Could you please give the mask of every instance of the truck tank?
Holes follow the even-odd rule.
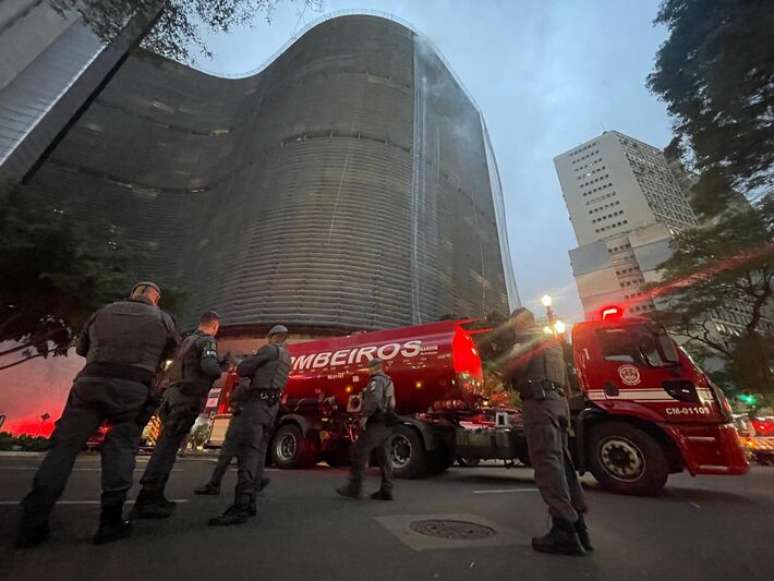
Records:
[[[385,362],[385,368],[395,384],[398,414],[422,413],[432,409],[461,409],[474,407],[480,399],[480,392],[483,382],[482,365],[473,339],[458,321],[444,321],[430,324],[372,332],[357,333],[349,336],[323,339],[288,345],[294,362],[283,400],[291,407],[305,400],[317,401],[334,396],[340,408],[346,408],[351,396],[359,393],[368,382],[367,362],[377,356]]]

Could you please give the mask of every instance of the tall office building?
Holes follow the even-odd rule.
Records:
[[[255,337],[279,321],[307,334],[390,327],[436,320],[443,316],[483,316],[495,311],[505,314],[518,303],[505,230],[502,194],[496,166],[481,112],[428,40],[396,21],[372,15],[346,15],[317,22],[263,69],[238,79],[212,76],[142,50],[134,50],[25,185],[54,198],[62,211],[79,217],[107,219],[152,251],[148,261],[134,266],[135,274],[189,291],[182,322],[189,325],[199,311],[217,309],[231,333]]]
[[[132,46],[138,43],[155,18],[163,3],[159,1],[149,12],[136,14],[127,20],[123,29],[108,43],[99,38],[76,10],[56,10],[48,2],[37,0],[3,0],[0,4],[0,197],[25,177],[66,128]]]
[[[609,131],[556,157],[554,162],[579,247],[569,252],[578,289],[587,317],[591,317],[602,307],[612,304],[622,305],[632,314],[640,314],[656,308],[653,302],[642,290],[644,284],[658,280],[657,266],[670,257],[669,244],[675,232],[695,226],[697,221],[681,186],[661,150],[616,131]]]

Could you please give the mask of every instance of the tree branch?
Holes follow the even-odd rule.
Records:
[[[33,359],[44,356],[41,354],[36,354],[20,360],[10,364],[0,366],[0,371],[2,371],[13,367],[19,365],[32,359]]]
[[[5,350],[0,352],[0,357],[1,357],[23,350],[32,347],[33,343],[27,342],[10,349]]]
[[[706,321],[702,321],[701,325],[703,332],[701,336],[693,335],[687,329],[684,334],[690,338],[690,339],[698,341],[719,352],[730,358],[733,358],[733,353],[722,344],[715,341],[710,338],[710,331],[706,325]]]
[[[50,329],[41,336],[32,336],[23,344],[4,351],[0,352],[0,357],[6,355],[28,348],[32,347],[44,341],[47,342],[58,333],[67,330],[62,327],[55,327],[57,328]]]

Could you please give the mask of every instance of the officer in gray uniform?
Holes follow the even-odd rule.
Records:
[[[227,509],[223,515],[210,519],[209,526],[224,526],[242,524],[256,514],[256,495],[263,477],[266,452],[278,411],[280,396],[286,386],[291,366],[291,358],[286,343],[289,331],[284,325],[276,325],[268,332],[266,344],[253,355],[240,362],[237,368],[238,375],[250,381],[240,381],[240,386],[232,395],[233,415],[227,431],[224,446],[234,446],[238,465],[238,477],[233,505]]]
[[[381,469],[381,485],[379,490],[371,495],[372,499],[389,501],[394,500],[393,491],[393,470],[387,447],[393,431],[393,418],[396,405],[394,385],[391,379],[384,371],[383,363],[378,357],[369,361],[370,381],[362,392],[361,415],[361,432],[353,448],[350,479],[347,485],[336,490],[339,495],[352,498],[360,498],[367,463],[372,452],[376,451],[376,459]]]
[[[219,315],[212,310],[201,315],[197,329],[184,339],[167,373],[170,384],[164,394],[159,414],[162,422],[162,431],[141,480],[142,487],[131,514],[132,518],[165,518],[170,516],[175,508],[175,503],[166,499],[164,491],[179,450],[199,415],[204,409],[208,395],[213,383],[221,374],[221,367],[217,357],[217,345],[215,340],[220,324]]]
[[[216,496],[220,494],[221,486],[222,481],[233,459],[236,458],[237,447],[237,443],[235,439],[225,439],[222,444],[219,453],[217,462],[209,481],[205,484],[194,489],[194,493],[198,495],[212,495]],[[258,490],[259,494],[270,482],[270,479],[266,477],[262,477],[258,484]],[[244,378],[243,381],[249,382],[249,378]],[[255,511],[252,507],[251,513]]]
[[[562,346],[554,336],[549,336],[536,327],[534,315],[527,308],[519,308],[512,315],[513,347],[504,366],[504,377],[511,387],[517,389],[522,399],[524,427],[529,455],[535,474],[535,481],[544,501],[548,505],[553,525],[547,535],[531,539],[533,548],[541,552],[577,555],[593,550],[583,514],[587,512],[587,504],[568,448],[568,434],[570,422],[569,406],[565,394],[567,386],[567,375]]]
[[[105,420],[110,427],[101,450],[102,462],[102,490],[100,524],[94,538],[94,543],[103,544],[128,536],[131,532],[131,525],[123,519],[123,505],[133,480],[136,453],[142,428],[147,421],[153,379],[162,362],[175,353],[179,338],[173,319],[157,307],[161,289],[152,282],[139,282],[128,299],[115,302],[100,309],[88,319],[77,340],[76,353],[86,357],[86,365],[76,377],[67,402],[51,440],[51,447],[36,474],[32,490],[22,502],[23,516],[16,545],[28,547],[41,543],[49,534],[49,517],[69,478],[76,458],[88,439]]]

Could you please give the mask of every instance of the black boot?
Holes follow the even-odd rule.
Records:
[[[551,530],[544,537],[534,537],[532,540],[533,549],[540,552],[555,554],[559,554],[579,556],[584,555],[585,551],[579,539],[575,529],[575,523],[570,522],[563,519],[554,518]]]
[[[103,509],[100,519],[100,524],[98,529],[93,538],[94,544],[101,545],[114,542],[130,536],[132,532],[132,526],[130,522],[123,519],[122,512],[122,507],[117,508]]]
[[[240,507],[233,505],[225,511],[223,515],[213,518],[208,521],[208,526],[224,526],[239,525],[248,522],[249,514],[249,509],[245,507]]]
[[[130,515],[130,519],[161,519],[170,517],[174,512],[177,504],[166,499],[162,491],[142,489],[136,498],[135,503]]]
[[[387,490],[381,487],[377,492],[371,494],[370,498],[375,500],[392,501],[395,499],[391,490]]]
[[[17,535],[15,542],[15,546],[18,548],[32,548],[37,546],[44,542],[50,535],[50,529],[48,524],[31,527],[25,527],[23,524]]]
[[[579,517],[577,522],[575,524],[575,529],[582,546],[586,552],[593,552],[594,548],[591,542],[587,526],[583,515],[579,513]]]
[[[210,482],[193,490],[196,495],[216,495],[216,496],[220,494],[220,486]]]
[[[358,499],[362,498],[362,487],[351,482],[350,481],[347,485],[336,489],[337,494],[346,497],[351,498]]]
[[[117,522],[106,524],[101,524],[94,536],[93,539],[94,544],[101,545],[114,542],[130,536],[132,532],[132,527],[131,522],[122,520]]]

